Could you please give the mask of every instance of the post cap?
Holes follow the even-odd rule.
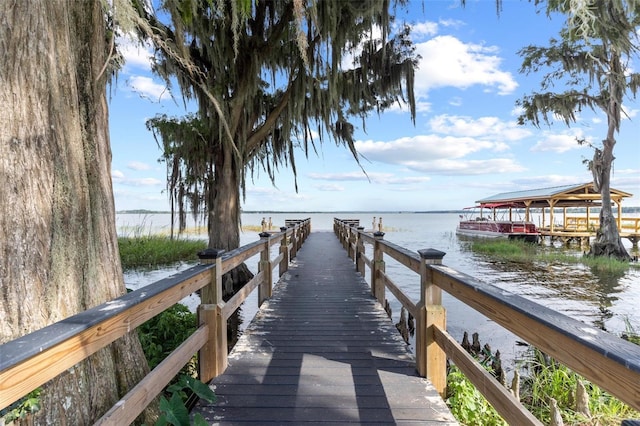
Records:
[[[200,251],[197,253],[198,257],[202,260],[209,259],[216,259],[222,255],[225,251],[224,249],[207,248],[207,249]]]
[[[428,260],[439,259],[441,260],[446,254],[446,253],[436,249],[430,248],[428,249],[424,249],[418,250],[418,252],[422,259]]]
[[[373,236],[377,238],[383,238],[385,234],[385,233],[381,231],[377,231],[373,233]]]
[[[263,232],[259,233],[260,238],[268,238],[272,235],[268,232]]]
[[[363,226],[359,226],[356,228],[360,231],[362,231],[366,228]]]
[[[285,226],[281,227],[280,226],[280,231],[283,232],[284,232],[289,228]]]

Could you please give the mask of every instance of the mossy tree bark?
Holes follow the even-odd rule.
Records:
[[[0,201],[0,343],[19,337],[123,294],[125,290],[117,246],[114,204],[111,181],[106,87],[108,76],[103,67],[109,59],[109,35],[103,2],[68,0],[27,1],[0,1]],[[92,356],[44,386],[41,396],[41,410],[29,421],[35,424],[92,424],[144,375],[148,367],[136,335],[132,333]]]

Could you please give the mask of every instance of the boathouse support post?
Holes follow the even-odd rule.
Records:
[[[287,234],[286,234],[288,227],[281,227],[280,230],[283,233],[280,248],[280,254],[283,256],[279,264],[279,274],[280,278],[288,269],[289,259],[289,251],[287,241]]]
[[[421,258],[420,270],[421,284],[421,297],[418,307],[419,313],[416,330],[416,367],[419,374],[431,381],[431,382],[442,397],[446,398],[446,354],[443,348],[436,343],[434,328],[446,330],[446,311],[442,304],[442,291],[437,285],[433,283],[431,265],[441,265],[445,252],[433,249],[425,249],[417,251]]]
[[[199,379],[206,383],[224,372],[227,365],[227,324],[222,312],[224,304],[222,297],[222,255],[225,251],[221,249],[207,249],[198,253],[201,264],[215,264],[211,271],[212,275],[211,283],[201,289],[201,303],[197,309],[199,326],[207,325],[208,329],[208,336],[207,343],[199,350],[198,361]]]
[[[355,257],[356,271],[360,273],[363,277],[365,273],[365,267],[364,258],[365,252],[364,241],[361,234],[364,232],[365,227],[358,227],[357,239],[356,246],[356,253]]]
[[[262,306],[263,302],[271,297],[272,293],[272,266],[270,258],[270,239],[271,235],[267,231],[259,234],[260,238],[264,243],[264,247],[260,254],[259,272],[263,272],[264,276],[258,288],[258,307]]]
[[[373,256],[371,270],[371,278],[372,294],[382,306],[385,306],[385,286],[383,281],[380,276],[380,272],[385,272],[385,264],[383,258],[383,251],[380,242],[386,233],[379,231],[373,232],[374,239]]]

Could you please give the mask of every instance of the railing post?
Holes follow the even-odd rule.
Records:
[[[299,237],[297,240],[297,251],[301,249],[302,245],[306,239],[306,228],[303,221],[298,221],[297,226]]]
[[[265,246],[260,254],[259,271],[264,273],[264,277],[258,288],[258,306],[260,307],[264,301],[270,298],[272,294],[272,267],[270,257],[270,233],[266,232],[259,233],[259,237],[264,241]]]
[[[292,229],[291,239],[291,243],[292,249],[291,248],[290,258],[292,259],[296,257],[297,253],[297,227],[294,225]]]
[[[360,226],[358,228],[355,259],[356,267],[356,271],[360,273],[363,277],[365,272],[365,265],[363,257],[365,253],[364,241],[361,234],[365,228]]]
[[[383,258],[383,253],[379,242],[383,239],[385,233],[380,231],[373,232],[374,240],[373,255],[371,271],[371,278],[372,294],[374,295],[381,305],[385,306],[385,291],[384,282],[379,277],[379,272],[385,272],[385,264]]]
[[[279,276],[281,277],[288,269],[289,257],[289,253],[287,241],[287,227],[280,227],[280,230],[283,234],[280,247],[280,254],[282,255],[282,259],[279,265]]]
[[[418,373],[430,381],[444,399],[446,396],[446,353],[435,341],[434,327],[446,331],[446,312],[442,304],[442,290],[432,282],[432,271],[429,265],[440,265],[446,253],[433,249],[418,250],[421,260],[420,270],[421,282],[421,299],[418,306],[419,310],[419,318],[417,318],[416,343],[416,360]]]
[[[198,307],[198,325],[207,325],[209,332],[207,343],[200,349],[198,359],[198,367],[200,380],[206,383],[221,374],[227,367],[227,326],[226,321],[222,314],[224,303],[222,297],[222,273],[221,256],[224,250],[220,249],[207,249],[197,253],[202,264],[216,264],[212,272],[212,282],[201,289],[201,303]]]
[[[355,247],[357,235],[357,231],[355,227],[351,226],[349,228],[350,235],[349,233],[348,250],[348,257],[355,261],[356,255],[356,251]]]

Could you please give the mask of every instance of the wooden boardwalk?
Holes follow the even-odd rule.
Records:
[[[358,273],[334,234],[330,232],[312,232],[290,267],[282,277],[271,298],[263,306],[229,355],[227,370],[210,384],[218,396],[214,404],[199,403],[192,413],[199,412],[212,424],[231,425],[262,424],[300,424],[335,425],[354,424],[453,425],[457,423],[438,394],[427,380],[416,375],[414,358],[383,309],[371,295],[370,288]]]

